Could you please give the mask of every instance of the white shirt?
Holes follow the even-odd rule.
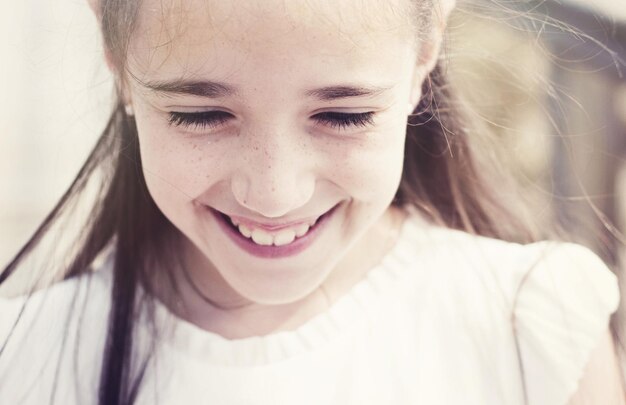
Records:
[[[158,338],[138,395],[138,405],[174,404],[267,405],[377,404],[564,405],[575,391],[590,354],[608,327],[610,314],[617,309],[619,298],[617,279],[593,253],[579,245],[545,242],[524,246],[428,225],[413,216],[404,223],[399,240],[379,265],[332,306],[297,329],[231,341],[173,316],[162,304],[155,302],[156,333],[145,310],[137,321],[136,342],[140,360]],[[0,404],[48,404],[53,392],[58,404],[95,404],[110,302],[111,260],[92,276],[62,282],[31,297],[16,327],[12,328],[24,299],[0,300],[0,344],[12,329],[13,333],[0,358]]]

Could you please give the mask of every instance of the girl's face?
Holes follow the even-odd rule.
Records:
[[[407,116],[419,97],[419,88],[425,73],[417,63],[417,52],[406,0],[367,1],[367,8],[355,0],[252,0],[241,2],[210,0],[148,0],[143,3],[139,23],[129,50],[127,97],[135,112],[144,173],[151,196],[167,218],[179,229],[193,254],[187,255],[189,268],[195,276],[220,281],[235,296],[260,303],[289,303],[312,292],[350,256],[367,255],[385,241],[370,231],[385,216],[400,182]]]

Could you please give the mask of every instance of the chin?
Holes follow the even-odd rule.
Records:
[[[301,300],[310,295],[321,286],[332,269],[332,266],[324,266],[316,265],[312,268],[304,269],[303,268],[290,270],[281,269],[279,273],[273,275],[263,271],[255,272],[255,278],[247,272],[243,273],[236,279],[234,274],[229,275],[225,274],[223,276],[232,288],[240,295],[248,300],[259,304],[268,305],[281,305],[293,303]],[[262,273],[263,277],[257,277]]]

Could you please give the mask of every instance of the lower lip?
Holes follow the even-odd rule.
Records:
[[[265,258],[282,258],[296,255],[309,247],[323,231],[337,209],[339,205],[337,205],[321,216],[313,227],[303,236],[294,240],[292,243],[282,246],[264,246],[256,244],[250,239],[245,237],[229,223],[229,220],[222,214],[209,207],[210,211],[216,219],[220,227],[230,238],[239,247],[253,256]]]

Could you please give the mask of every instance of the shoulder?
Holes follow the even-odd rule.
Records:
[[[57,395],[71,395],[84,389],[91,391],[96,384],[100,359],[104,345],[110,301],[111,271],[106,265],[100,270],[60,282],[31,294],[10,298],[0,298],[0,379],[4,382],[0,388],[0,402],[15,403],[28,399],[26,403],[37,402],[41,398],[49,399],[52,392],[58,391]],[[79,391],[71,383],[77,380],[74,375],[81,375]]]
[[[474,282],[481,282],[481,286],[493,288],[502,298],[511,312],[519,303],[520,299],[527,301],[526,297],[541,293],[549,295],[549,299],[556,299],[555,295],[551,295],[548,290],[559,284],[559,293],[564,294],[574,291],[602,299],[601,306],[616,307],[619,300],[619,292],[617,278],[607,267],[597,255],[587,248],[576,244],[554,241],[543,241],[525,245],[477,235],[441,227],[431,226],[423,228],[416,247],[436,271],[438,277],[444,277],[452,283],[459,280],[466,286]]]
[[[519,333],[536,328],[550,317],[564,321],[566,317],[586,320],[603,325],[607,320],[608,315],[616,310],[620,299],[620,294],[617,277],[594,252],[582,245],[553,241],[545,241],[524,245],[470,234],[454,230],[435,227],[425,230],[426,240],[423,250],[428,259],[433,261],[431,267],[438,277],[443,277],[452,286],[459,284],[458,288],[466,292],[487,295],[490,300],[501,300],[512,316]]]
[[[591,353],[589,360],[586,365],[575,394],[570,397],[567,405],[603,404],[608,405],[622,405],[626,404],[626,392],[623,382],[623,378],[612,335],[609,331],[606,331]]]
[[[62,318],[68,316],[73,312],[88,312],[94,314],[108,309],[108,304],[111,279],[110,263],[104,263],[98,271],[86,273],[51,285],[45,288],[30,293],[12,297],[0,297],[0,310],[3,316],[0,322],[0,339],[4,337],[9,333],[13,336],[28,325],[36,328],[49,326],[58,322]]]
[[[587,248],[576,244],[548,241],[524,245],[473,235],[453,230],[433,227],[425,231],[426,238],[422,239],[424,254],[431,262],[430,270],[441,285],[437,294],[451,297],[444,302],[454,303],[454,313],[466,322],[470,319],[473,330],[481,327],[493,331],[495,318],[507,323],[515,340],[520,369],[528,404],[566,404],[578,392],[589,392],[589,382],[594,378],[582,376],[597,374],[599,358],[613,360],[611,340],[608,334],[610,317],[617,309],[620,299],[618,279],[596,254]],[[501,315],[485,317],[487,311]]]
[[[597,256],[587,248],[572,244],[551,244],[544,249],[537,262],[525,274],[520,284],[514,308],[514,326],[529,405],[547,403],[564,404],[573,396],[580,384],[584,373],[598,348],[607,346],[601,344],[608,337],[610,316],[617,310],[620,299],[618,279]]]

